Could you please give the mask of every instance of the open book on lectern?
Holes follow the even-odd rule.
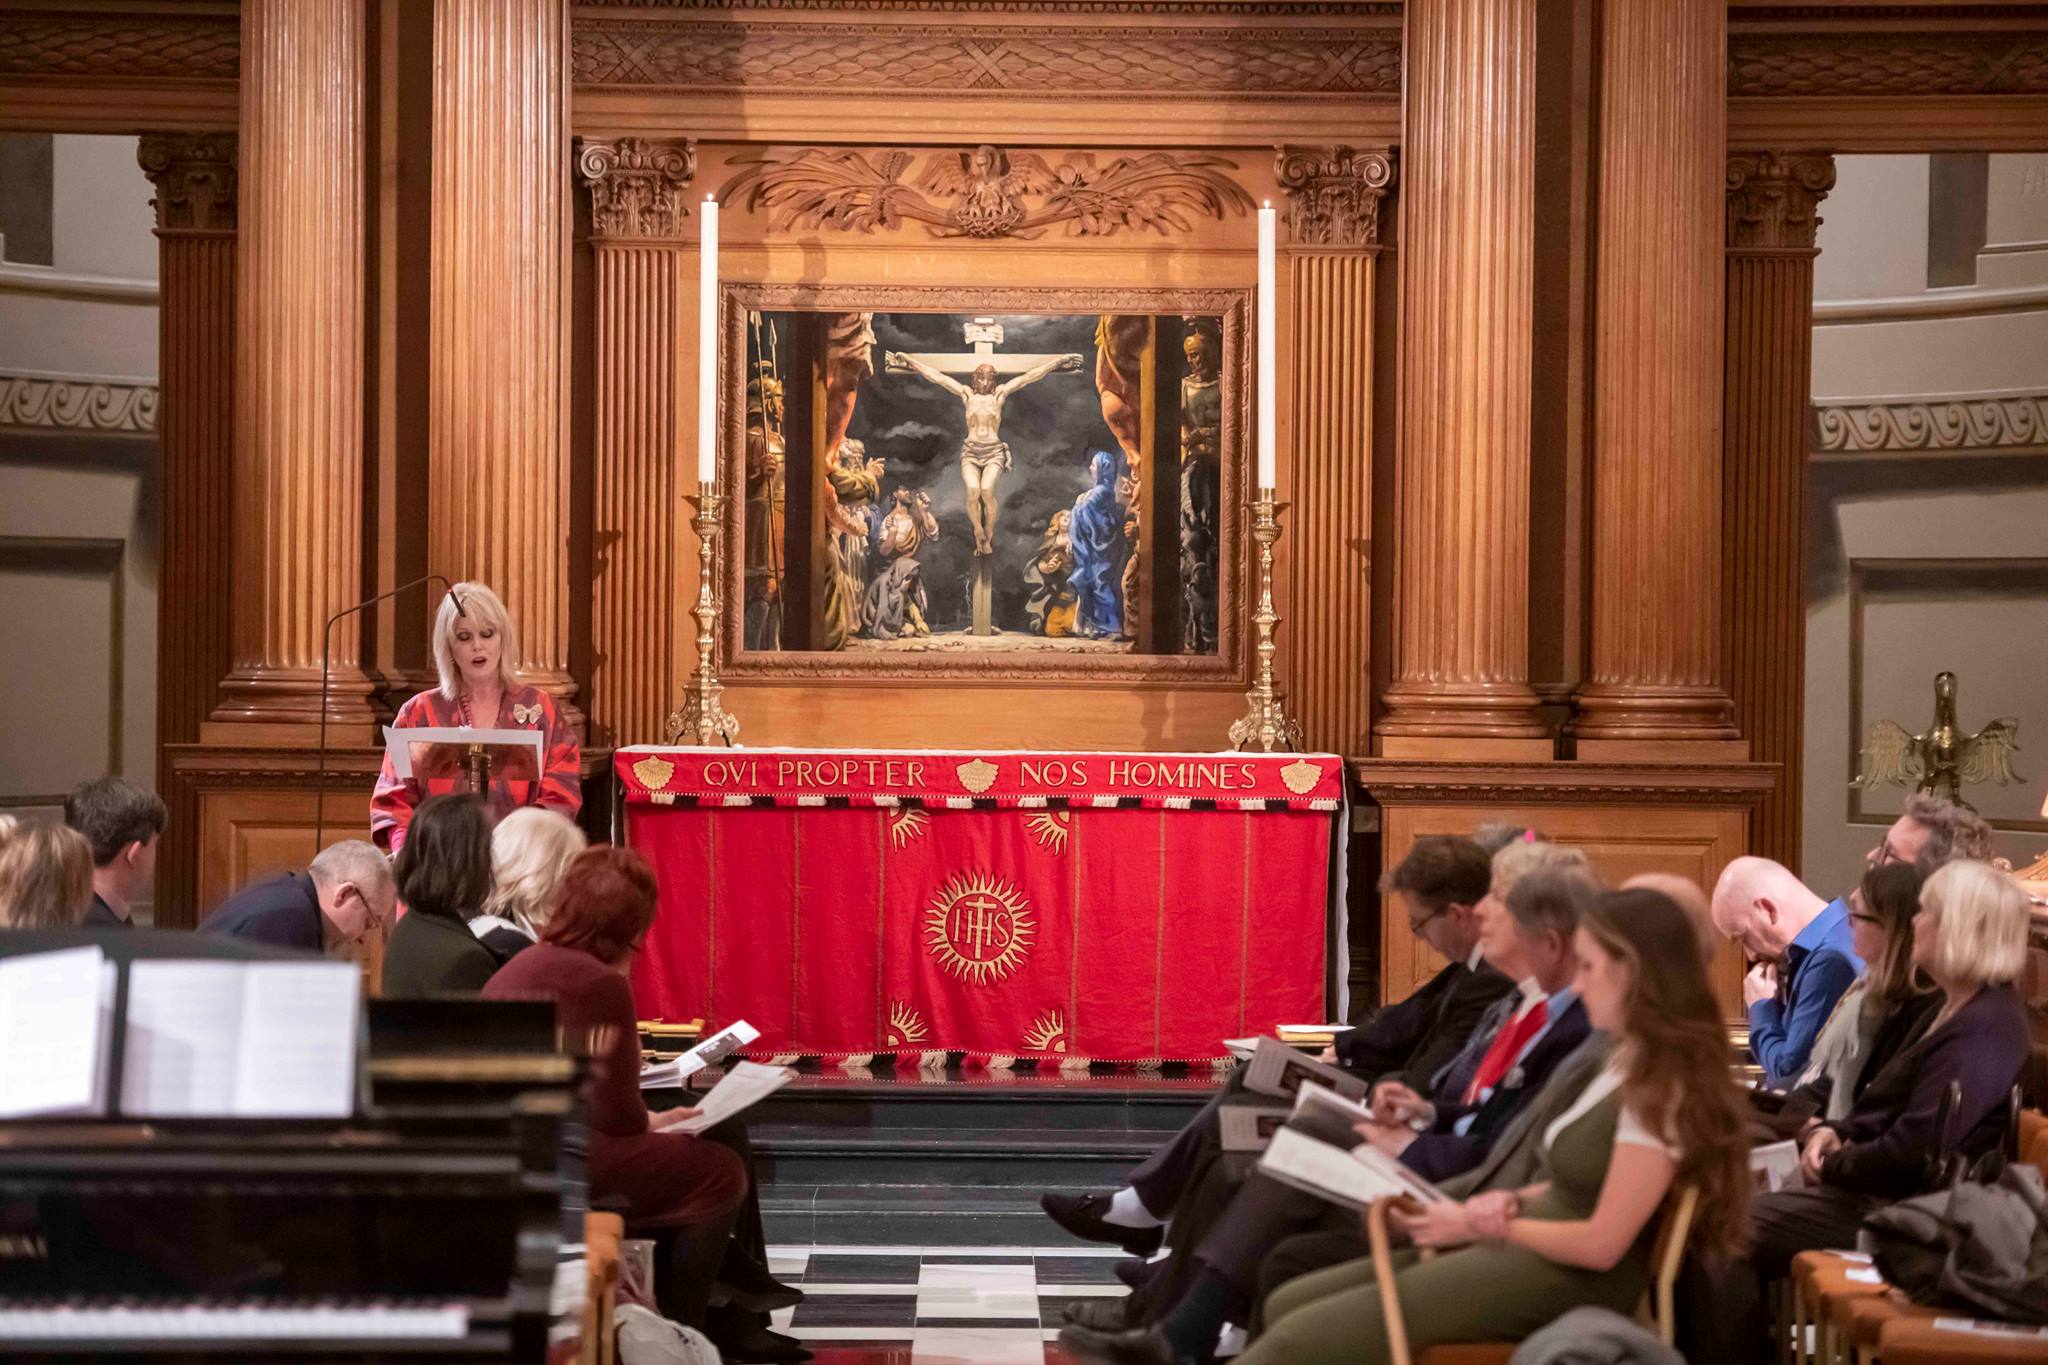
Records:
[[[509,728],[430,727],[386,727],[386,750],[397,778],[418,780],[424,788],[434,781],[457,781],[465,776],[472,753],[481,750],[488,763],[488,780],[539,782],[544,760],[542,733],[536,730]]]

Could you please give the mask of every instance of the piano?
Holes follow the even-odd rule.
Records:
[[[567,1184],[576,1180],[573,1113],[583,1061],[556,1048],[551,1005],[511,1002],[369,1001],[365,1096],[350,1120],[138,1121],[117,1118],[0,1123],[0,1361],[17,1362],[99,1359],[384,1362],[545,1359]]]

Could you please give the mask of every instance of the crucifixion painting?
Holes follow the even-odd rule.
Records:
[[[1082,354],[998,354],[995,349],[1004,338],[1003,326],[992,317],[976,317],[966,324],[963,332],[972,352],[945,354],[886,353],[886,369],[891,373],[914,373],[962,400],[966,432],[958,456],[974,538],[973,635],[993,635],[991,584],[997,511],[996,480],[1013,465],[1010,449],[1000,434],[1005,400],[1016,392],[1057,372],[1078,373],[1084,368]],[[967,384],[953,378],[953,374],[968,375]]]

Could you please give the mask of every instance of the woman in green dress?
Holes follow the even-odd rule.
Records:
[[[1649,1251],[1665,1196],[1678,1184],[1695,1184],[1701,1194],[1692,1234],[1692,1251],[1718,1260],[1741,1253],[1748,1233],[1747,1116],[1730,1071],[1725,1028],[1692,922],[1673,900],[1653,890],[1629,890],[1603,894],[1577,930],[1578,990],[1593,1026],[1617,1039],[1610,1062],[1546,1132],[1543,1178],[1529,1187],[1432,1205],[1400,1223],[1416,1246],[1439,1250],[1432,1260],[1402,1252],[1396,1283],[1411,1350],[1448,1342],[1521,1340],[1573,1307],[1595,1305],[1630,1314],[1646,1288]],[[1304,1276],[1277,1289],[1265,1302],[1266,1329],[1239,1360],[1240,1365],[1314,1365],[1389,1361],[1388,1331],[1369,1258]]]

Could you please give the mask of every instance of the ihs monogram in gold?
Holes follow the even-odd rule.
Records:
[[[1035,938],[1035,921],[1026,898],[1009,882],[985,873],[958,873],[932,896],[925,916],[926,948],[950,974],[974,984],[988,984],[1008,978],[1022,964]]]

